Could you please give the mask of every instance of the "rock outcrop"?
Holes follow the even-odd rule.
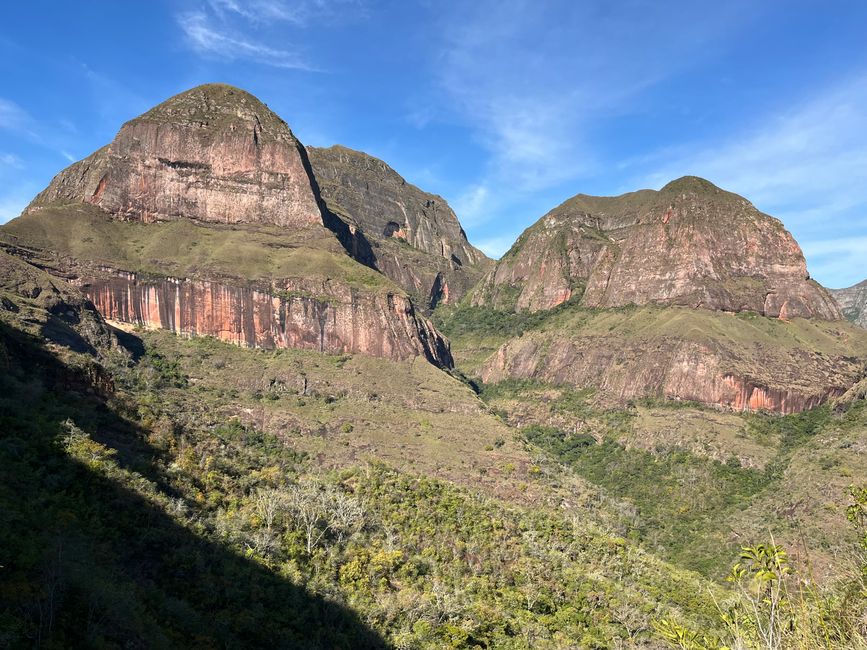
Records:
[[[819,322],[803,319],[788,323],[757,316],[745,321],[740,316],[676,307],[661,308],[647,307],[607,312],[575,313],[505,343],[481,368],[481,378],[488,383],[510,378],[532,378],[554,383],[597,388],[602,398],[617,403],[646,397],[693,401],[743,411],[765,410],[783,414],[801,412],[843,394],[863,373],[867,337],[843,322]]]
[[[470,245],[456,215],[442,197],[428,193],[409,183],[384,162],[367,154],[340,146],[308,149],[315,177],[328,209],[359,228],[372,245],[375,266],[407,291],[426,307],[457,302],[478,280],[492,263],[482,252]]]
[[[799,317],[835,320],[842,317],[836,304],[822,287],[810,279],[801,249],[780,221],[762,213],[740,196],[724,191],[699,178],[687,177],[669,183],[659,191],[644,190],[615,197],[593,197],[579,194],[551,211],[525,232],[474,290],[473,304],[512,310],[547,310],[570,300],[587,307],[618,307],[628,305],[679,305],[718,311],[751,312],[785,319]]]
[[[842,289],[829,289],[829,291],[839,305],[844,316],[850,321],[863,328],[867,328],[867,280],[848,288]]]
[[[230,343],[248,347],[306,349],[335,354],[358,353],[400,360],[423,356],[436,365],[450,368],[452,361],[448,344],[427,320],[417,315],[411,301],[403,295],[359,292],[341,283],[318,283],[306,281],[283,282],[280,288],[241,286],[209,281],[172,278],[140,278],[131,273],[115,273],[85,282],[82,289],[105,318],[152,328],[162,328],[187,336],[208,335]]]
[[[221,223],[263,223],[292,227],[323,222],[305,150],[282,120],[251,94],[223,84],[211,84],[191,89],[168,100],[122,126],[112,143],[60,173],[29,207],[32,211],[45,204],[74,201],[93,203],[115,217],[147,222],[182,218]]]
[[[170,99],[122,126],[112,143],[60,173],[19,218],[0,228],[0,240],[8,251],[40,260],[43,267],[79,286],[106,318],[193,335],[208,335],[244,346],[301,348],[333,353],[360,353],[401,360],[421,355],[442,368],[452,366],[448,343],[415,308],[410,296],[383,276],[349,257],[370,261],[365,238],[354,224],[344,222],[324,207],[305,150],[286,124],[255,97],[230,86],[216,84],[197,87]]]

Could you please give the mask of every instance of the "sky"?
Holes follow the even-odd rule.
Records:
[[[613,195],[642,188],[657,188],[682,175],[698,175],[746,197],[758,208],[781,219],[803,247],[811,275],[827,287],[845,287],[867,278],[867,3],[862,0],[462,0],[153,0],[143,3],[92,0],[79,3],[33,0],[5,4],[0,11],[0,224],[16,216],[58,171],[109,142],[122,124],[166,98],[203,82],[225,82],[251,91],[286,120],[303,143],[319,147],[338,143],[381,157],[409,181],[450,201],[472,242],[495,258],[507,250],[519,234],[545,213],[576,193]]]

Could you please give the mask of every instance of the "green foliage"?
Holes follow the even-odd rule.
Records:
[[[820,590],[809,580],[803,580],[797,574],[785,549],[779,545],[771,543],[742,547],[739,560],[732,567],[728,579],[737,589],[739,598],[718,604],[718,618],[723,629],[722,640],[713,634],[698,631],[668,618],[653,621],[653,626],[658,636],[671,647],[683,650],[726,650],[731,647],[755,650],[862,650],[867,647],[867,631],[863,623],[867,608],[867,600],[854,601],[846,596],[848,586],[835,590]],[[854,507],[858,509],[859,489],[853,489]]]
[[[723,515],[740,507],[768,484],[768,476],[762,472],[712,460],[702,459],[682,450],[667,450],[656,454],[640,449],[628,449],[608,437],[598,444],[593,436],[584,433],[569,434],[555,428],[534,425],[521,430],[527,441],[543,449],[593,483],[634,504],[638,510],[633,531],[652,548],[660,550],[677,563],[710,575],[718,575],[724,559],[730,552],[729,545],[713,534],[722,522]]]

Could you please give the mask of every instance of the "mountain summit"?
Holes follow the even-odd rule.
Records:
[[[570,300],[588,307],[617,307],[627,305],[678,305],[717,311],[740,312],[750,311],[773,317],[788,318],[798,317],[840,320],[840,310],[826,291],[809,277],[801,249],[780,221],[757,210],[750,202],[703,179],[689,176],[671,182],[658,191],[643,190],[614,197],[575,196],[548,213],[522,234],[475,291],[473,304],[534,311],[549,309]]]
[[[288,227],[322,222],[318,198],[304,149],[284,121],[248,92],[222,84],[208,84],[180,93],[123,125],[112,143],[60,173],[29,207],[29,211],[56,200],[89,202],[117,217],[148,222],[187,218],[205,222],[236,223],[264,223]]]
[[[364,234],[329,212],[324,206],[304,148],[282,119],[249,93],[224,84],[208,84],[179,94],[123,125],[111,143],[61,172],[18,218],[3,227],[0,238],[9,248],[78,283],[106,319],[171,330],[186,335],[208,335],[245,346],[303,348],[335,353],[358,353],[403,360],[421,356],[438,365],[451,365],[448,344],[416,309],[412,297],[370,266],[366,255],[350,255],[363,248]]]

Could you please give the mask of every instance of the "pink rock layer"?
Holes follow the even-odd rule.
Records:
[[[173,279],[141,280],[132,273],[92,281],[82,287],[84,291],[105,319],[169,330],[186,336],[209,336],[241,346],[264,348],[297,348],[336,354],[357,353],[400,360],[423,356],[440,367],[452,367],[452,360],[448,343],[426,319],[417,316],[411,302],[401,295],[362,293],[344,286],[318,287],[321,296],[327,288],[327,298],[313,297],[309,290],[317,287],[287,287],[276,292],[255,288],[198,280]]]
[[[116,217],[147,222],[183,218],[222,223],[263,223],[290,227],[323,222],[318,196],[303,146],[295,138],[288,126],[262,103],[244,91],[221,85],[200,86],[170,99],[123,126],[110,144],[61,172],[33,202],[29,210],[54,201],[80,201],[95,204]]]
[[[537,340],[527,336],[507,342],[483,366],[480,377],[486,382],[495,382],[510,378],[533,378],[552,383],[596,387],[607,398],[622,402],[647,397],[663,397],[668,399],[699,402],[740,411],[764,410],[781,414],[797,413],[814,407],[842,394],[860,370],[856,359],[813,355],[806,352],[767,351],[767,371],[762,379],[752,378],[732,369],[752,364],[738,357],[738,352],[676,339],[663,339],[651,341],[630,341],[589,337],[577,340]],[[800,381],[772,387],[773,369],[787,366],[797,369]]]

